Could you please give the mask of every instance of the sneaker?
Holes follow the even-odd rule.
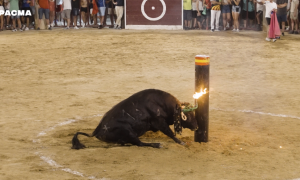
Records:
[[[221,31],[218,29],[214,30],[217,31]]]
[[[25,31],[28,31],[30,29],[27,27],[26,26]]]
[[[55,26],[54,22],[50,25],[53,27]]]
[[[285,35],[283,31],[282,34],[283,37]]]
[[[99,25],[98,28],[98,29],[102,29],[103,27],[103,25]]]
[[[22,32],[23,31],[20,27],[19,31]]]
[[[85,26],[84,22],[82,25],[82,28],[86,27]]]
[[[211,29],[211,32],[214,32],[214,29]]]
[[[16,32],[17,30],[18,29],[13,29],[12,32]]]
[[[67,28],[63,28],[66,30],[71,29],[69,27],[65,27]]]
[[[267,41],[271,41],[271,39],[267,37],[266,40]]]
[[[237,30],[235,29],[231,30],[234,32]]]
[[[226,28],[224,28],[224,31],[226,31]]]
[[[24,31],[26,27],[26,25],[23,25],[21,29]]]
[[[276,39],[271,40],[274,42],[276,42]]]
[[[38,30],[40,30],[39,26],[37,29]]]
[[[74,28],[75,29],[79,29],[76,25]]]
[[[289,30],[289,26],[287,26],[285,30],[289,31],[287,30]]]
[[[290,31],[289,34],[295,34],[295,32],[294,31]]]
[[[294,31],[294,34],[299,34],[299,32],[298,31]]]
[[[119,30],[123,30],[122,29],[121,27],[119,27],[115,29]]]
[[[236,32],[239,32],[239,29],[237,29]]]
[[[49,25],[48,30],[52,30],[52,27],[50,26]]]
[[[117,29],[118,25],[116,25],[115,24],[114,29]]]

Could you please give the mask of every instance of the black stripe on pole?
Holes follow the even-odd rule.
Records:
[[[195,142],[208,142],[209,119],[209,64],[210,60],[209,56],[197,55],[195,58],[195,92],[199,92],[202,90],[203,92],[206,87],[206,94],[204,94],[196,100],[198,104],[198,108],[195,111],[195,117],[197,121],[198,125],[198,129],[195,131],[195,135],[194,138]]]

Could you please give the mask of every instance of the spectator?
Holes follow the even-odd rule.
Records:
[[[37,0],[37,2],[39,6],[38,12],[39,16],[39,21],[37,30],[40,30],[41,20],[43,18],[43,14],[44,14],[46,22],[46,24],[48,28],[48,30],[52,30],[52,29],[49,23],[49,5],[48,0]]]
[[[63,1],[61,0],[56,0],[56,8],[55,9],[56,13],[56,17],[55,21],[57,22],[57,25],[59,25],[63,24],[63,20],[61,23],[60,20],[61,20],[62,6]]]
[[[89,4],[90,14],[91,23],[93,24],[93,16],[94,18],[93,13],[93,0],[90,0]]]
[[[203,0],[197,0],[197,5],[196,3],[197,11],[197,22],[200,30],[201,30],[204,22],[204,19],[205,15],[203,13]]]
[[[4,5],[5,11],[9,11],[10,9],[10,4],[9,0],[4,0]],[[7,30],[10,29],[10,23],[9,25],[10,21],[10,17],[9,14],[6,18],[6,28]]]
[[[100,19],[99,17],[100,21],[100,24],[98,28],[101,29],[103,28],[104,21],[105,11],[106,9],[105,4],[105,0],[97,0],[97,5],[99,13]]]
[[[55,13],[55,6],[56,8],[55,0],[49,0],[49,12],[50,18],[49,16],[50,23],[49,21],[50,26],[54,27],[54,23]]]
[[[24,31],[25,29],[25,31],[29,30],[29,24],[31,16],[27,15],[26,14],[27,11],[30,11],[31,13],[30,2],[31,4],[30,0],[23,0],[22,6],[22,10],[24,10],[25,14],[25,15],[26,16],[22,17],[23,21],[23,25],[22,30]]]
[[[287,25],[286,30],[289,30],[290,24],[291,26],[290,14],[291,0],[288,0],[287,9],[287,23],[288,27]]]
[[[239,15],[241,11],[241,1],[243,0],[232,0],[232,9],[233,25],[233,29],[232,31],[240,32],[239,31]]]
[[[256,8],[257,14],[256,12],[257,26],[257,30],[260,31],[262,30],[261,21],[262,23],[263,11],[264,7],[263,6],[262,0],[254,0],[254,3],[256,3]]]
[[[79,29],[77,26],[77,21],[79,13],[80,1],[81,0],[72,0],[71,7],[72,5],[72,13],[73,17],[74,29]]]
[[[211,10],[211,32],[218,31],[219,31],[219,22],[221,11],[220,4],[221,6],[221,4],[220,0],[211,0],[212,7]],[[215,19],[216,21],[216,30],[215,27]]]
[[[192,0],[192,18],[193,20],[192,21],[193,29],[196,29],[197,21],[197,0]]]
[[[265,15],[268,26],[267,29],[267,34],[266,41],[271,41],[271,39],[269,37],[270,22],[271,18],[271,14],[272,12],[276,12],[277,8],[277,6],[275,2],[272,1],[274,0],[265,1],[267,0],[262,0],[263,4],[265,4],[266,8],[266,10]],[[277,39],[273,39],[273,42],[277,41],[275,40]]]
[[[33,27],[30,29],[34,29],[35,23],[35,15],[36,11],[35,6],[35,0],[31,0],[30,3],[31,13],[30,22]]]
[[[4,14],[0,15],[0,31],[3,31],[4,21],[4,15],[2,15]],[[0,11],[4,11],[4,1],[2,0],[0,0]]]
[[[67,20],[67,27],[64,29],[69,29],[70,27],[70,18],[72,6],[71,5],[71,0],[63,0],[63,2],[62,6],[63,10],[61,14],[62,19]]]
[[[276,2],[278,10],[277,8],[277,17],[279,25],[281,23],[282,28],[281,32],[282,30],[282,34],[284,37],[285,25],[285,24],[287,20],[287,8],[288,0],[277,0]]]
[[[205,11],[205,16],[206,18],[205,17],[206,23],[206,30],[210,29],[209,28],[209,24],[211,23],[209,23],[211,19],[211,1],[209,0],[204,0],[204,7],[205,9],[203,11],[203,15]]]
[[[120,31],[121,27],[121,21],[123,16],[124,4],[124,0],[113,0],[113,4],[117,7],[115,7],[117,17],[115,29],[119,29]]]
[[[230,24],[231,16],[230,8],[231,0],[222,0],[221,3],[222,3],[222,7],[221,11],[223,19],[223,28],[225,32],[226,30],[227,23],[228,24]]]
[[[192,19],[192,4],[191,0],[183,0],[183,12],[184,24],[184,28],[185,30],[189,30],[190,28],[190,22]]]
[[[117,18],[114,17],[116,13],[115,10],[114,5],[112,1],[113,0],[109,0],[108,5],[108,15],[110,15],[111,26],[108,28],[113,28],[114,27],[115,19]]]
[[[87,9],[88,1],[89,0],[81,0],[81,10],[80,8],[81,14],[81,19],[83,19],[82,29],[83,28],[84,28],[86,24],[87,17],[88,7]]]
[[[21,23],[20,18],[18,15],[18,14],[15,16],[11,16],[12,21],[13,25],[12,32],[13,32],[17,31],[16,26],[16,21],[17,19],[19,31],[22,31],[21,27]],[[10,0],[10,12],[15,11],[17,11],[18,13],[19,8],[19,4],[18,0]]]
[[[252,26],[253,22],[253,21],[255,18],[255,14],[254,9],[253,0],[248,0],[243,0],[243,7],[242,12],[241,16],[242,14],[242,18],[244,21],[244,27],[246,30],[247,24],[247,12],[248,10],[248,18],[250,21],[250,26]],[[247,3],[247,1],[248,1],[248,6]],[[247,5],[248,7],[248,9],[247,9]]]
[[[291,0],[290,16],[291,22],[291,31],[288,33],[293,34],[299,34],[298,31],[298,12],[299,0]]]

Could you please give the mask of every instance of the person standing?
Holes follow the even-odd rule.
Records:
[[[112,0],[109,0],[108,5],[108,15],[110,15],[111,26],[110,24],[109,28],[113,28],[114,27],[115,19],[116,19],[115,16],[116,13],[115,12],[114,4],[113,4]]]
[[[271,20],[271,13],[273,13],[277,11],[277,4],[271,0],[268,1],[262,0],[263,3],[266,7],[265,17],[268,25],[267,30],[267,34],[266,41],[271,41],[271,39],[269,37],[270,22]],[[273,42],[277,41],[275,40],[277,39],[273,39]]]
[[[19,31],[23,31],[21,27],[21,23],[20,18],[18,15],[18,14],[15,16],[11,16],[12,22],[13,23],[12,32],[16,32],[17,31],[16,26],[16,20],[17,20]],[[10,0],[10,12],[15,11],[18,13],[19,7],[19,1],[17,0]]]
[[[256,10],[257,14],[256,12],[257,25],[257,29],[258,31],[262,31],[262,27],[261,23],[262,25],[261,21],[262,23],[263,11],[264,7],[263,6],[262,0],[254,0],[254,3],[256,3]]]
[[[79,13],[80,1],[81,0],[72,0],[71,4],[72,8],[72,12],[73,18],[74,29],[79,29],[77,26],[77,22]]]
[[[197,0],[192,0],[192,20],[193,18],[192,23],[192,28],[195,29],[196,29],[197,21],[197,13],[198,15],[197,8]]]
[[[87,18],[88,9],[87,4],[88,6],[88,0],[81,0],[81,9],[80,7],[81,15],[81,19],[83,19],[82,29],[83,28],[84,28],[86,24]]]
[[[45,16],[46,24],[48,28],[48,30],[52,30],[52,28],[49,23],[49,12],[50,14],[49,8],[49,4],[48,0],[37,0],[37,4],[39,5],[38,13],[39,17],[39,21],[37,30],[40,30],[41,20],[43,18],[43,14]]]
[[[23,0],[22,6],[22,10],[24,10],[25,14],[25,16],[21,18],[23,18],[23,25],[22,30],[24,31],[25,29],[25,31],[29,30],[29,24],[31,16],[30,15],[26,15],[26,12],[29,11],[30,11],[32,15],[30,4],[32,2],[29,0]]]
[[[288,0],[277,0],[276,2],[278,10],[277,8],[277,18],[279,25],[281,22],[282,28],[282,30],[281,31],[283,36],[284,36],[285,24],[287,20],[287,8]]]
[[[218,31],[219,31],[219,22],[221,11],[221,4],[220,0],[211,0],[212,7],[211,10],[211,32]],[[216,20],[216,25],[215,23]],[[216,30],[215,28],[216,26]]]
[[[231,0],[222,0],[221,3],[222,3],[222,7],[221,11],[223,19],[223,25],[224,31],[226,31],[226,27],[227,23],[230,24],[231,16],[230,12],[230,8]]]
[[[233,25],[233,30],[231,30],[235,32],[239,32],[239,15],[241,11],[241,7],[240,4],[241,0],[232,0],[232,9]]]
[[[197,21],[200,31],[202,27],[204,22],[205,15],[203,13],[203,0],[197,0],[196,6],[197,8]]]
[[[192,18],[192,0],[183,0],[183,14],[184,24],[184,28],[185,30],[189,30],[190,29],[190,25]]]
[[[289,34],[299,34],[298,31],[298,25],[299,27],[298,18],[298,12],[299,0],[291,0],[290,16],[291,22],[291,32],[290,30]]]
[[[63,10],[61,14],[61,18],[67,20],[67,27],[64,29],[69,29],[70,25],[70,19],[72,6],[71,5],[71,0],[63,0],[63,2],[62,6]]]
[[[0,15],[0,31],[3,31],[4,21],[4,15],[2,15],[4,14]],[[0,11],[4,11],[4,1],[2,0],[0,0]]]
[[[101,29],[103,28],[104,21],[105,11],[106,11],[105,0],[97,0],[97,4],[99,16],[100,24],[98,28]]]
[[[242,18],[244,21],[244,27],[246,30],[247,24],[247,12],[248,14],[248,18],[250,21],[250,26],[252,26],[253,22],[253,21],[255,18],[255,14],[254,9],[253,0],[243,0],[243,7],[242,12],[241,16],[242,14]],[[248,5],[247,3],[248,1]]]
[[[211,23],[209,23],[211,19],[211,1],[209,0],[203,0],[204,2],[203,6],[204,6],[205,9],[202,11],[205,11],[206,16],[205,21],[206,19],[206,30],[210,29],[209,28],[209,24]]]
[[[121,29],[121,21],[123,16],[124,6],[124,0],[113,0],[113,5],[114,3],[117,17],[115,28],[116,29],[122,30]]]
[[[51,27],[55,27],[54,26],[55,22],[54,24],[55,12],[55,8],[56,4],[55,6],[55,0],[49,0],[49,25],[50,23]]]

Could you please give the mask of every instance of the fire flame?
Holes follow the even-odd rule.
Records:
[[[207,87],[206,89],[205,87],[204,91],[200,90],[199,94],[197,91],[193,96],[194,99],[198,99],[200,97],[204,94],[206,94]]]

